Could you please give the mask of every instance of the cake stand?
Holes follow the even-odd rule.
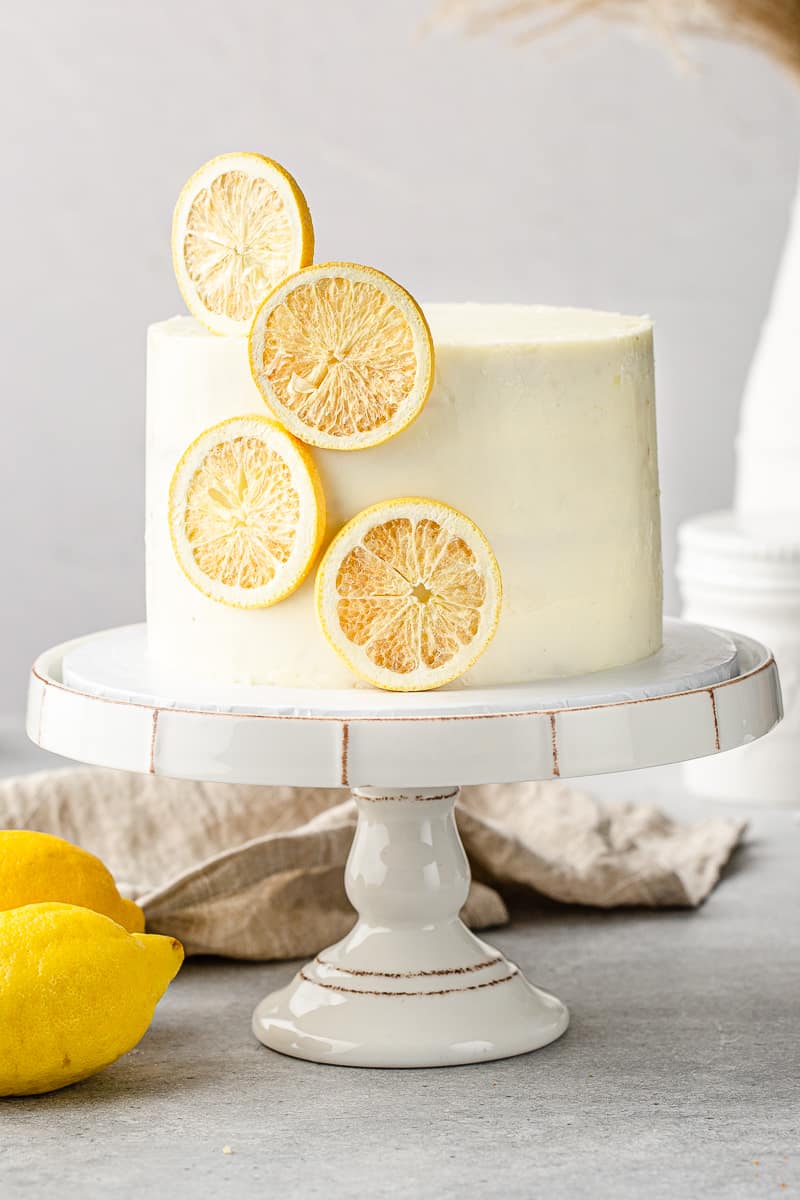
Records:
[[[534,1050],[558,1038],[569,1024],[564,1003],[527,981],[515,965],[468,930],[458,917],[469,887],[469,869],[453,817],[459,784],[551,779],[639,768],[717,753],[763,736],[781,717],[777,669],[769,652],[754,640],[682,622],[668,621],[662,651],[636,665],[579,678],[493,688],[452,687],[431,693],[390,694],[359,688],[337,691],[207,686],[165,675],[147,662],[144,626],[110,630],[47,651],[33,666],[26,726],[33,741],[52,752],[102,766],[204,781],[353,788],[359,819],[344,881],[359,919],[349,935],[302,967],[288,986],[263,1000],[254,1011],[253,1030],[262,1043],[286,1054],[321,1062],[368,1067],[421,1067],[491,1060]]]

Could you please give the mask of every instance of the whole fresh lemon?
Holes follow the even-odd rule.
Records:
[[[182,944],[170,937],[127,932],[112,919],[85,908],[59,903],[40,903],[0,912],[0,1095],[30,1095],[57,1089],[93,1075],[132,1049],[147,1031],[156,1005],[183,962]]]
[[[142,932],[145,927],[144,914],[135,903],[120,896],[111,873],[97,857],[63,839],[44,833],[25,830],[0,830],[0,910],[49,901],[54,901],[78,905],[108,916],[131,932]]]

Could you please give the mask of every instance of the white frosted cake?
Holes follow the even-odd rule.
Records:
[[[467,513],[486,536],[496,556],[503,582],[502,612],[496,634],[480,659],[453,686],[500,684],[586,673],[639,660],[660,648],[662,632],[661,556],[651,320],[645,318],[571,309],[465,304],[425,306],[435,346],[435,384],[426,405],[408,428],[382,445],[357,451],[308,448],[320,474],[327,506],[326,546],[345,522],[370,505],[392,497],[427,496]],[[147,611],[149,655],[160,666],[206,681],[330,688],[359,686],[356,678],[323,637],[315,615],[313,576],[279,604],[244,610],[213,601],[190,582],[175,558],[167,519],[170,482],[184,450],[206,429],[228,418],[268,413],[251,375],[246,336],[215,336],[193,318],[178,317],[149,327],[147,379]]]

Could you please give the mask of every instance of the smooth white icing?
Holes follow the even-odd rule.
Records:
[[[386,444],[364,452],[313,451],[323,479],[329,511],[328,539],[355,513],[375,502],[404,495],[432,496],[465,511],[484,530],[497,556],[504,581],[504,606],[494,642],[461,683],[481,685],[583,673],[638,660],[661,645],[661,562],[651,323],[648,318],[563,309],[500,305],[430,305],[426,307],[436,346],[436,383],[424,411],[408,429]],[[214,337],[188,317],[151,325],[148,336],[147,549],[148,644],[151,657],[183,673],[212,680],[317,687],[359,686],[317,629],[311,577],[292,597],[267,610],[241,611],[210,601],[187,581],[174,558],[167,523],[167,494],[172,473],[185,448],[201,431],[227,417],[266,410],[249,372],[246,339]]]

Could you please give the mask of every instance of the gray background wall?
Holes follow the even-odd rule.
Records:
[[[683,73],[659,46],[626,30],[584,26],[559,39],[513,50],[503,36],[474,41],[450,31],[419,39],[419,25],[435,0],[261,0],[175,0],[126,4],[111,0],[29,0],[4,11],[0,80],[3,113],[2,264],[3,427],[0,437],[0,713],[13,722],[21,718],[29,661],[49,643],[143,616],[143,406],[145,325],[181,309],[168,254],[169,217],[178,190],[193,168],[222,149],[259,149],[285,162],[301,181],[314,212],[319,255],[379,264],[423,299],[528,300],[651,312],[657,322],[658,392],[668,611],[677,605],[672,575],[675,524],[687,514],[727,504],[731,494],[737,404],[784,235],[800,142],[800,103],[791,86],[770,63],[740,47],[691,44],[695,68]]]

